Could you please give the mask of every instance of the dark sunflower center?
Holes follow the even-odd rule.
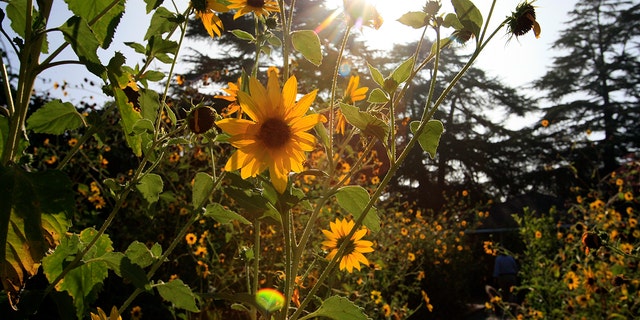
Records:
[[[247,5],[252,7],[261,8],[265,5],[265,0],[247,0]]]
[[[355,243],[351,240],[347,240],[346,237],[341,237],[343,238],[338,239],[336,248],[339,249],[346,240],[347,242],[346,248],[344,252],[344,256],[348,255],[354,252],[355,250]]]
[[[284,145],[291,139],[292,133],[287,123],[282,120],[278,119],[267,119],[261,126],[258,135],[258,139],[262,141],[268,148],[278,148]]]

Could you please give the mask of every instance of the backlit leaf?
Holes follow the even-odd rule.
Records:
[[[96,36],[89,27],[86,20],[77,16],[75,16],[68,19],[66,23],[59,27],[63,34],[65,39],[71,46],[81,62],[84,63],[88,70],[99,77],[103,78],[105,70],[97,54],[97,50],[100,44]]]
[[[299,30],[291,32],[291,37],[292,43],[294,48],[301,53],[308,61],[317,66],[321,65],[322,61],[322,53],[320,41],[318,35],[312,30]]]
[[[19,293],[27,279],[35,274],[45,253],[60,243],[62,235],[66,233],[70,225],[68,217],[72,214],[75,204],[71,187],[71,183],[66,175],[58,171],[53,170],[41,172],[28,172],[18,167],[0,167],[0,223],[0,274],[4,290],[8,296],[10,303],[15,306],[19,298]]]
[[[439,144],[440,137],[444,131],[444,127],[441,121],[437,120],[431,120],[424,126],[426,126],[418,138],[418,141],[423,150],[429,154],[432,159],[435,157],[437,148]],[[410,128],[411,132],[415,134],[420,124],[420,121],[414,121],[410,123]]]
[[[417,12],[408,12],[402,15],[397,21],[405,25],[418,29],[425,27],[427,23],[427,15],[424,11],[421,11]]]
[[[474,5],[472,1],[468,0],[452,0],[452,5],[453,5],[459,21],[464,27],[470,31],[477,37],[479,36],[480,32],[483,22],[483,18],[481,13],[478,8]]]
[[[144,37],[144,40],[148,40],[151,36],[156,35],[161,35],[165,33],[169,32],[175,29],[179,21],[177,16],[164,7],[160,7],[156,9],[153,15],[148,29]]]
[[[95,37],[98,41],[100,46],[105,49],[109,47],[116,29],[124,12],[126,0],[120,0],[116,5],[112,5],[114,0],[94,0],[90,1],[82,0],[66,0],[70,10],[77,16],[81,17],[91,24],[90,28]],[[105,8],[109,10],[104,12]]]
[[[370,200],[369,193],[362,186],[346,186],[340,188],[336,193],[336,199],[339,206],[347,212],[353,215],[354,219],[358,219],[363,212],[363,211]],[[380,229],[380,219],[374,207],[372,207],[364,219],[362,224],[374,232],[378,232]]]
[[[347,121],[358,129],[360,129],[363,134],[369,136],[374,136],[381,141],[384,141],[389,132],[389,127],[385,122],[366,112],[363,112],[357,107],[342,103],[340,103],[340,108]]]
[[[248,220],[242,216],[237,213],[227,209],[218,203],[212,203],[206,207],[205,216],[210,217],[222,224],[230,223],[231,221],[235,220],[247,225],[253,224]]]
[[[37,133],[43,133],[59,135],[68,130],[73,130],[78,128],[83,125],[84,121],[82,116],[71,103],[58,100],[53,100],[48,102],[42,107],[35,111],[27,120],[27,128]]]
[[[73,298],[73,302],[76,308],[76,314],[78,318],[82,318],[92,302],[97,299],[97,295],[102,286],[103,281],[108,276],[109,264],[102,258],[113,251],[112,243],[107,234],[102,234],[83,258],[83,263],[67,273],[63,280],[56,285],[56,290],[61,291],[67,291],[69,295]],[[80,251],[84,250],[97,234],[96,230],[92,228],[84,229],[80,234],[74,234],[64,237],[59,245],[54,252],[43,259],[42,262],[44,272],[50,282],[61,274],[64,268]]]
[[[314,318],[320,318],[324,317],[336,320],[365,320],[369,319],[365,314],[362,308],[356,305],[346,298],[338,296],[332,296],[322,302],[321,306],[315,311],[305,316],[300,318],[300,320],[304,320]]]
[[[199,308],[197,307],[196,302],[195,296],[189,287],[185,284],[180,279],[176,279],[165,283],[161,281],[154,286],[162,298],[167,301],[173,303],[175,307],[189,311],[194,312],[198,312]]]
[[[136,186],[146,201],[150,204],[152,204],[158,201],[160,193],[163,191],[163,182],[162,177],[156,174],[150,173],[142,177],[140,181]]]
[[[195,209],[202,207],[206,201],[213,190],[214,186],[214,180],[212,176],[206,173],[202,172],[198,172],[194,179],[194,183],[192,193],[192,204]]]
[[[413,69],[414,64],[415,60],[413,56],[412,56],[399,65],[391,74],[391,78],[398,84],[405,82],[410,76]]]

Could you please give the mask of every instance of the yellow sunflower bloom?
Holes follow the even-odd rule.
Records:
[[[226,118],[227,117],[236,112],[238,112],[238,118],[242,117],[242,111],[238,102],[237,94],[240,90],[242,83],[241,78],[239,78],[236,83],[228,82],[228,88],[222,90],[230,95],[217,95],[213,97],[215,98],[222,99],[230,102],[228,106],[222,111],[222,116]]]
[[[357,101],[365,100],[368,87],[362,87],[358,88],[359,82],[359,76],[351,76],[346,89],[344,93],[343,102],[347,104],[353,104]],[[339,108],[336,112],[336,125],[335,132],[344,135],[346,124],[346,120]]]
[[[364,226],[363,228],[355,232],[349,241],[339,266],[340,270],[347,270],[350,274],[354,269],[361,270],[360,264],[368,265],[369,263],[363,253],[373,252],[373,244],[371,241],[361,240],[368,231]],[[322,230],[327,240],[322,242],[323,249],[330,251],[326,258],[330,260],[334,258],[345,239],[355,225],[354,221],[341,220],[337,217],[335,222],[330,222],[330,230]]]
[[[225,170],[232,171],[240,169],[242,178],[254,177],[268,168],[273,185],[278,192],[283,193],[286,188],[290,171],[299,172],[304,171],[303,164],[306,159],[304,151],[312,151],[316,143],[316,138],[307,132],[317,124],[326,121],[325,117],[319,114],[305,115],[309,109],[317,94],[317,89],[305,95],[297,102],[295,101],[297,94],[297,81],[294,76],[290,77],[281,89],[275,73],[270,73],[266,89],[256,78],[249,78],[249,86],[250,94],[242,91],[238,92],[239,104],[243,111],[250,119],[227,118],[219,121],[215,124],[231,136],[229,141],[237,150],[226,163]]]
[[[196,12],[196,17],[202,21],[204,27],[210,36],[214,39],[215,35],[221,36],[221,31],[223,27],[221,19],[216,15],[216,12],[226,12],[230,9],[216,0],[193,0],[191,3],[194,8]]]
[[[268,16],[270,12],[279,12],[280,10],[278,5],[276,1],[272,0],[229,0],[230,4],[228,6],[229,9],[239,9],[234,16],[234,20],[246,14],[253,12],[257,17],[261,17]]]

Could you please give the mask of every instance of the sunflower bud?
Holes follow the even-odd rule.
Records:
[[[441,7],[441,5],[440,1],[428,1],[426,5],[424,6],[423,11],[424,12],[428,15],[433,17],[434,16],[437,14]]]
[[[216,118],[216,113],[214,109],[208,106],[198,106],[189,113],[187,119],[187,123],[189,128],[193,133],[200,134],[204,133],[210,130],[214,125]]]

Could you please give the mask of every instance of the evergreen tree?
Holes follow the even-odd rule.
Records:
[[[593,177],[612,172],[624,158],[637,153],[640,140],[639,76],[640,4],[627,1],[597,0],[586,0],[577,2],[565,29],[552,47],[561,54],[554,58],[552,67],[545,76],[535,82],[536,88],[544,90],[550,105],[545,111],[543,123],[550,126],[542,129],[540,139],[553,144],[553,149],[543,151],[548,163],[557,163],[546,167],[559,183],[573,177],[587,181]]]

